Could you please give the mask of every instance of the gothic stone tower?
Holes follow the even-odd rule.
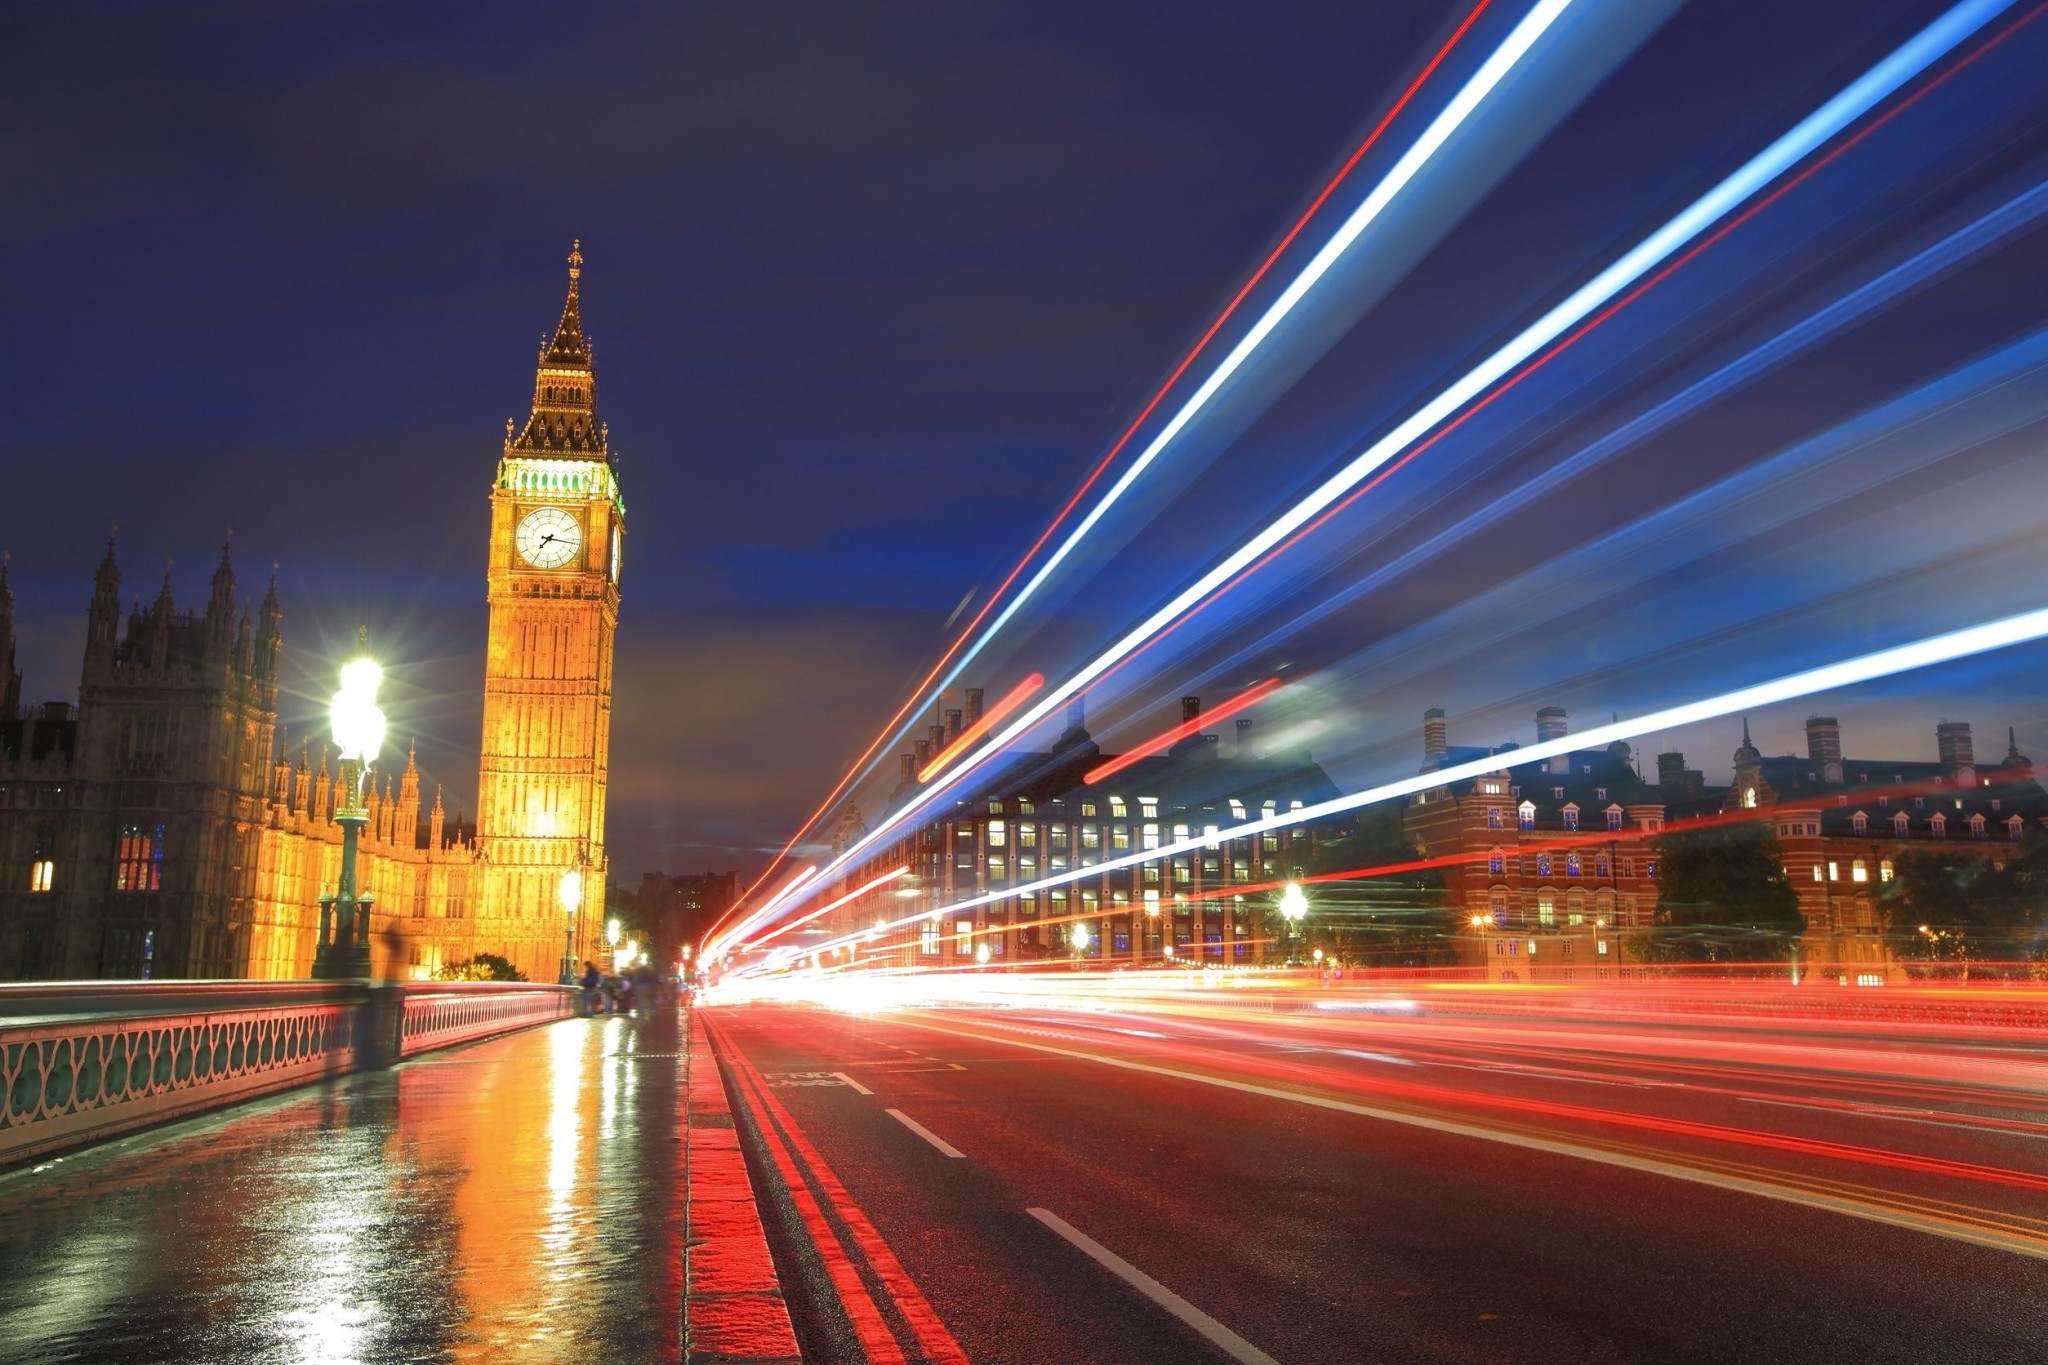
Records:
[[[488,591],[490,613],[477,825],[483,888],[477,947],[498,943],[531,980],[554,980],[566,927],[558,893],[566,873],[581,873],[587,893],[575,925],[579,958],[598,939],[585,926],[601,919],[607,868],[604,841],[614,635],[618,615],[624,508],[604,428],[595,415],[593,357],[580,320],[579,284],[582,262],[579,242],[570,255],[568,294],[558,328],[540,354],[531,416],[522,430],[509,424],[493,492]]]

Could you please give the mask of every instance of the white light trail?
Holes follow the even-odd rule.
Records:
[[[1894,51],[1372,445],[1340,471],[1058,687],[1050,691],[955,769],[954,780],[916,795],[827,865],[828,871],[853,858],[952,787],[981,763],[1013,744],[1072,697],[1153,638],[1208,595],[1331,506],[1403,450],[1671,256],[1713,224],[1821,146],[2011,6],[2014,0],[1963,0]],[[780,896],[756,913],[773,911]]]
[[[1030,894],[1148,862],[1165,860],[1208,847],[1219,841],[1248,837],[1348,812],[1371,805],[1579,750],[1596,750],[1613,743],[1884,678],[2048,638],[2048,607],[2040,609],[1901,645],[1551,740],[1541,741],[1310,805],[1104,861],[1099,864],[974,897],[874,927],[885,930]],[[858,940],[856,935],[827,942],[825,948]]]

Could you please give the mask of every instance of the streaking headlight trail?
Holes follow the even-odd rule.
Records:
[[[1356,457],[1350,464],[1041,699],[955,771],[964,772],[1011,745],[1067,701],[1175,623],[1178,618],[1298,532],[1443,421],[1608,304],[1629,288],[1713,225],[2013,6],[2010,0],[1965,0],[1914,36],[1832,98]],[[843,865],[946,790],[936,786],[906,802],[829,865]]]
[[[1513,761],[1527,763],[1823,693],[2048,638],[2048,606],[2033,611],[1904,644],[1554,739],[1518,746]],[[1215,841],[1242,838],[1317,820],[1499,771],[1503,763],[1499,754],[1447,766],[1312,805],[1221,828],[1216,832],[1173,842],[1053,876],[969,898],[880,926],[885,929],[1010,899],[1124,868],[1198,851]],[[850,936],[820,946],[829,947],[856,940]]]

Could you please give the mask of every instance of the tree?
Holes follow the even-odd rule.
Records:
[[[1456,962],[1456,918],[1446,905],[1445,879],[1436,869],[1413,869],[1374,876],[1319,881],[1305,887],[1312,907],[1301,928],[1304,954],[1319,946],[1341,961],[1368,966],[1434,966]],[[1422,854],[1403,832],[1401,803],[1391,802],[1364,809],[1355,828],[1325,839],[1301,854],[1302,876],[1317,877],[1360,869],[1400,866],[1418,861]],[[1278,912],[1279,892],[1269,896],[1263,932],[1283,944],[1289,927]]]
[[[1797,895],[1783,867],[1781,851],[1768,824],[1742,822],[1671,831],[1656,841],[1659,894],[1656,932],[1645,949],[1652,960],[1671,962],[1754,962],[1784,960],[1793,953],[1806,922],[1798,907]]]
[[[2048,936],[2048,836],[2036,831],[2015,856],[1999,863],[1978,844],[1956,844],[1919,850],[1899,857],[1893,879],[1883,887],[1878,900],[1895,952],[1914,960],[1957,963],[1967,977],[1970,962],[2041,959]]]
[[[528,980],[524,974],[502,955],[488,953],[478,953],[468,960],[444,963],[434,973],[434,979],[445,981],[496,981],[511,982]]]

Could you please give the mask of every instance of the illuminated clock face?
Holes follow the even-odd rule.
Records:
[[[578,520],[559,508],[540,508],[527,515],[519,524],[516,535],[517,549],[526,562],[535,567],[545,569],[558,568],[573,561],[580,547],[582,531]]]
[[[614,584],[619,581],[621,569],[622,543],[622,533],[618,527],[614,526],[612,536],[611,574]]]

